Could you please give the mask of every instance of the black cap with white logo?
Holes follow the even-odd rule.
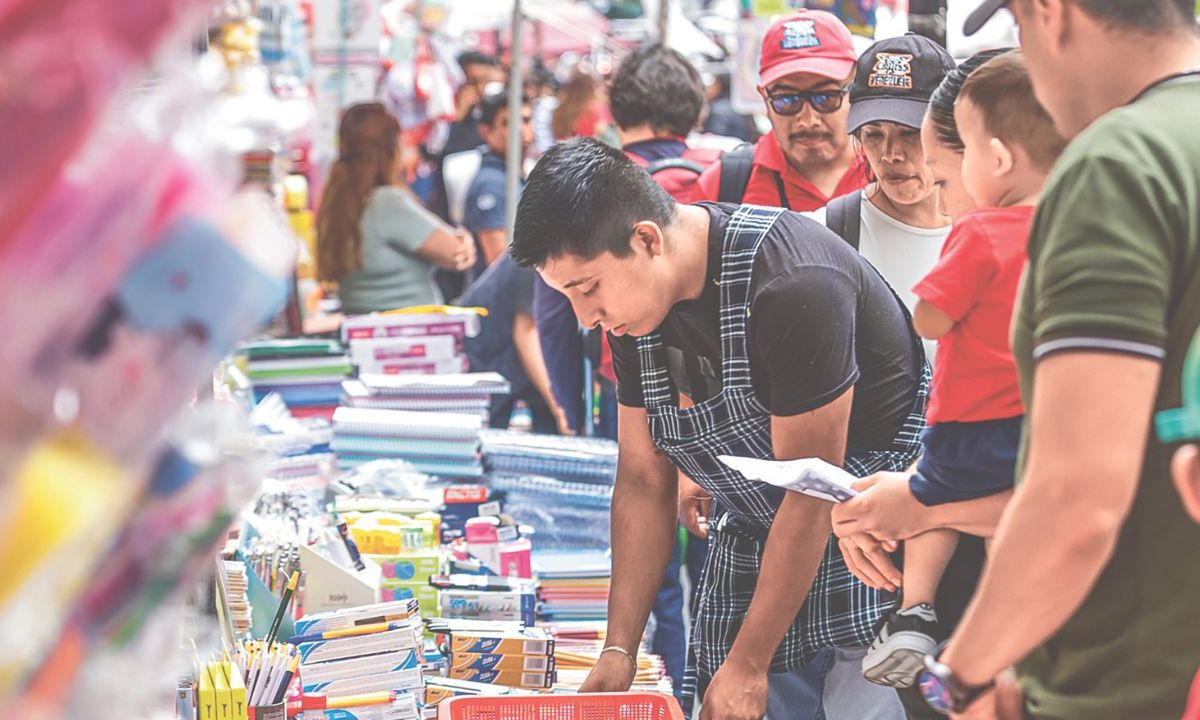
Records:
[[[942,47],[928,38],[910,33],[900,37],[883,40],[874,44],[858,59],[854,81],[850,91],[850,109],[848,119],[848,132],[853,133],[866,124],[874,122],[894,122],[918,129],[924,117],[931,95],[955,64],[951,55]]]

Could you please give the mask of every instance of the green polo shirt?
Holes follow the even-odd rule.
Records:
[[[1148,357],[1162,362],[1162,380],[1156,400],[1156,410],[1181,406],[1180,374],[1188,345],[1200,321],[1200,77],[1187,77],[1157,85],[1131,104],[1103,116],[1070,144],[1049,180],[1030,237],[1029,262],[1013,327],[1013,345],[1024,398],[1032,397],[1037,360],[1055,352],[1116,352]],[[1056,634],[1019,666],[1020,674],[1034,717],[1088,720],[1177,720],[1182,714],[1190,683],[1200,663],[1200,529],[1185,514],[1171,482],[1169,464],[1175,446],[1161,445],[1148,427],[1148,443],[1135,500],[1111,560],[1080,609]]]

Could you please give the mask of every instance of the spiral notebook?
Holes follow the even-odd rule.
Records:
[[[481,477],[483,473],[483,468],[478,462],[462,461],[455,461],[438,459],[404,458],[417,472],[449,478],[456,478],[473,479]],[[338,469],[343,470],[351,470],[367,463],[377,461],[380,457],[349,455],[338,455]]]
[[[339,454],[362,456],[371,455],[380,458],[402,458],[411,457],[476,460],[477,444],[474,440],[441,440],[379,437],[348,435],[340,435],[332,440],[331,447]]]
[[[358,379],[372,395],[405,396],[431,395],[449,397],[479,395],[506,394],[511,391],[511,386],[503,376],[494,372],[426,376],[364,374]]]
[[[342,435],[361,435],[383,437],[424,438],[440,440],[476,440],[483,424],[483,419],[477,415],[454,413],[429,413],[395,410],[383,410],[363,408],[339,407],[335,412],[333,418],[335,437]]]

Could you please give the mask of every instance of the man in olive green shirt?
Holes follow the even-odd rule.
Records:
[[[940,658],[939,671],[966,706],[959,717],[990,717],[1007,693],[978,692],[1016,663],[1026,711],[1035,718],[1094,720],[1179,720],[1200,656],[1200,529],[1187,518],[1172,488],[1168,463],[1175,448],[1150,440],[1153,411],[1180,405],[1180,373],[1186,348],[1200,323],[1200,74],[1200,46],[1190,0],[991,0],[968,23],[968,33],[1006,3],[1018,18],[1022,46],[1039,98],[1070,143],[1046,186],[1029,243],[1029,262],[1013,327],[1013,346],[1028,414],[1018,488],[997,529],[986,573],[970,609]]]

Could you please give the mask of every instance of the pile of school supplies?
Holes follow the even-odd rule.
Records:
[[[548,689],[555,684],[555,641],[542,629],[521,627],[519,623],[490,622],[441,619],[430,624],[430,629],[435,631],[447,657],[447,674],[450,679],[530,689]]]
[[[565,690],[577,690],[582,684],[593,667],[600,659],[605,644],[600,640],[566,640],[556,637],[554,657],[557,675],[556,689]],[[651,691],[672,693],[672,684],[670,678],[666,674],[665,666],[661,657],[647,652],[644,646],[636,657],[637,670],[630,691]]]
[[[287,483],[294,488],[325,484],[332,476],[336,460],[331,447],[333,432],[328,419],[315,417],[302,419],[294,418],[281,396],[276,393],[269,393],[254,408],[249,418],[255,427],[255,444],[268,457],[265,475]]]
[[[497,372],[433,375],[390,375],[363,373],[355,380],[348,380],[342,384],[341,404],[349,407],[434,412],[446,412],[487,415],[493,395],[505,395],[511,391],[511,385]]]
[[[290,340],[268,340],[244,344],[239,351],[246,360],[247,375],[254,386],[255,402],[259,402],[270,393],[277,393],[296,417],[329,417],[337,406],[341,393],[341,383],[353,371],[341,343],[331,340],[294,339]]]
[[[433,616],[437,614],[437,593],[428,580],[441,572],[443,557],[439,545],[440,517],[435,513],[422,513],[413,517],[396,513],[376,512],[372,513],[350,513],[346,515],[354,539],[366,558],[381,568],[380,599],[384,601],[417,600],[422,615]]]
[[[483,474],[478,455],[478,435],[483,423],[481,415],[373,409],[354,407],[340,407],[333,415],[334,435],[332,445],[337,455],[339,468],[346,470],[379,459],[404,460],[419,472],[451,478],[474,478]]]
[[[409,600],[363,606],[307,616],[296,622],[297,636],[293,638],[301,657],[300,670],[303,693],[323,693],[330,697],[389,691],[419,692],[423,687],[423,648],[421,616],[416,601]]]
[[[615,479],[617,460],[617,446],[615,442],[601,438],[585,438],[488,430],[480,434],[481,445],[487,471],[494,475],[530,475],[582,482],[611,485]]]
[[[611,559],[602,551],[535,553],[533,557],[534,573],[539,585],[538,619],[550,622],[577,621],[604,622],[607,618],[607,605],[611,575]]]

